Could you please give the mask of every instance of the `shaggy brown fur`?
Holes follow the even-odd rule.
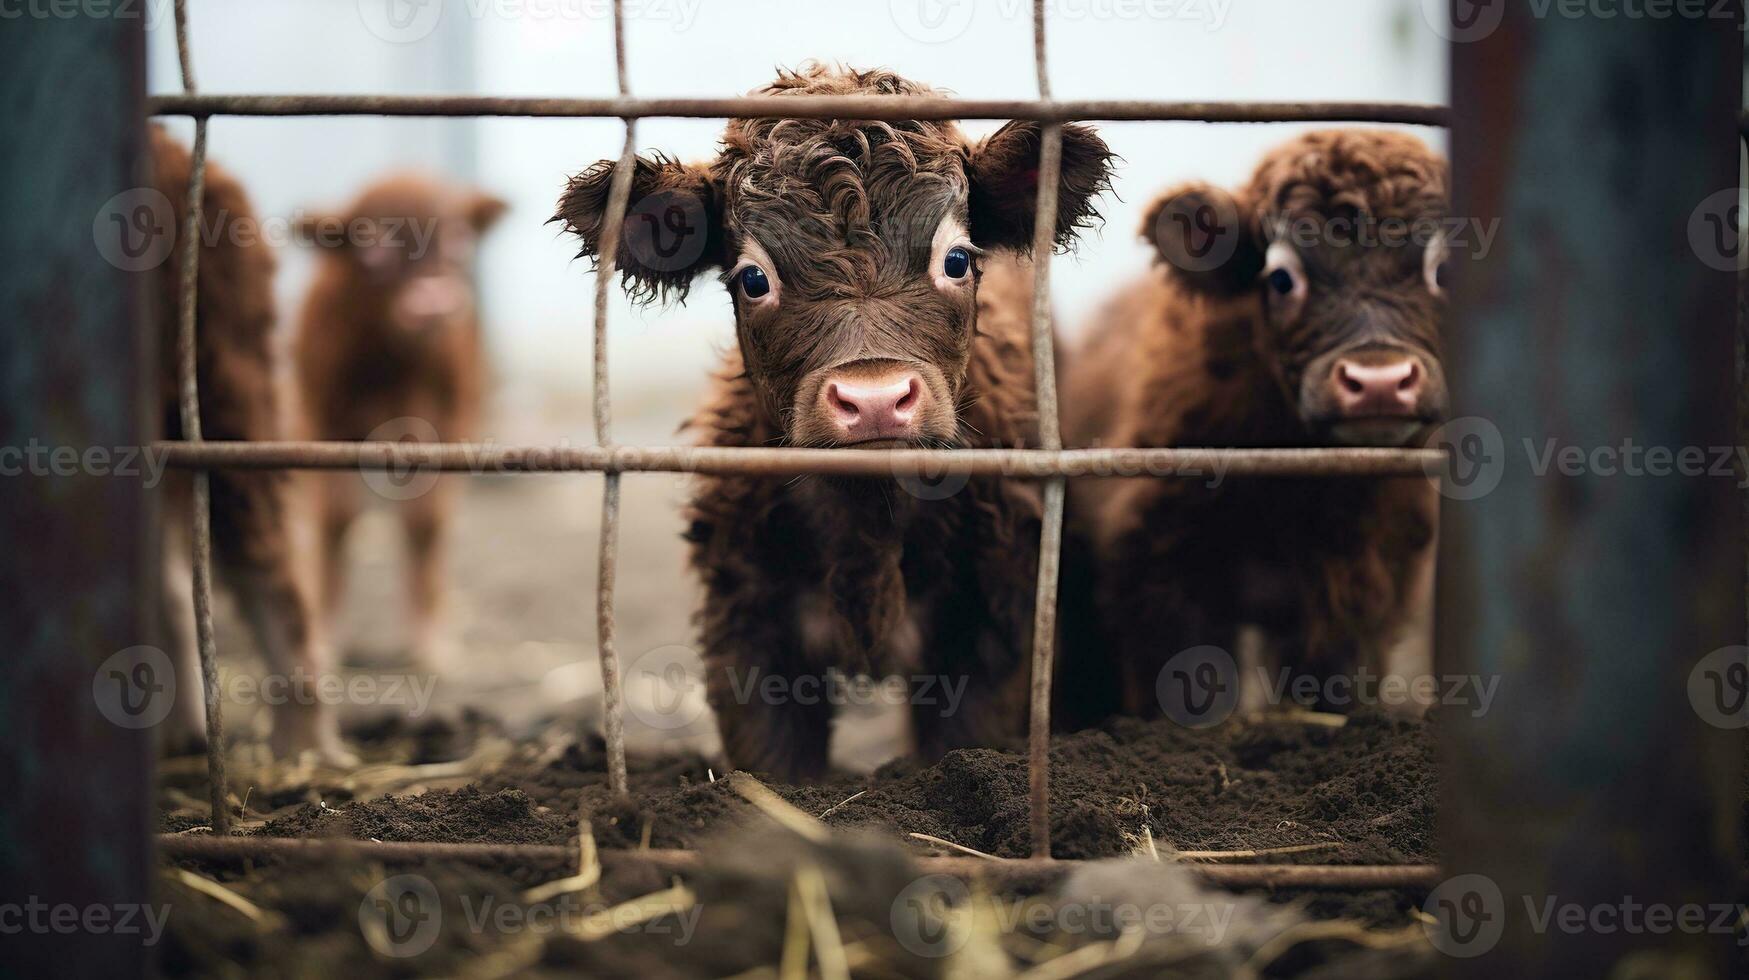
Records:
[[[1039,127],[1015,122],[974,146],[949,122],[762,119],[730,122],[719,157],[707,166],[640,158],[633,185],[632,216],[619,253],[630,292],[683,294],[692,278],[707,268],[735,270],[756,256],[773,278],[772,302],[756,302],[725,275],[735,301],[738,349],[727,358],[708,405],[691,425],[710,446],[837,445],[815,408],[826,377],[859,366],[897,364],[919,372],[937,409],[911,444],[985,447],[1037,445],[1029,331],[1031,272],[1014,257],[1030,243]],[[1019,481],[975,478],[962,489],[810,477],[795,481],[715,477],[701,480],[688,512],[693,560],[708,593],[699,616],[710,694],[730,763],[792,780],[825,770],[833,707],[804,693],[827,672],[922,677],[913,688],[912,719],[918,750],[926,756],[991,741],[1018,728],[1017,692],[1024,690],[1040,506],[1037,487]],[[1108,152],[1091,130],[1066,126],[1059,245],[1093,216],[1092,199],[1106,183]],[[766,94],[929,94],[932,90],[890,74],[812,68],[778,77]],[[571,181],[557,214],[592,256],[597,251],[611,162],[603,160]],[[663,261],[638,216],[672,208],[688,216],[696,237],[686,266]],[[978,252],[999,250],[958,283],[937,275],[944,227]],[[795,695],[766,696],[755,683],[774,676]],[[963,703],[947,704],[941,684],[963,686]]]
[[[207,164],[196,306],[197,368],[203,438],[210,440],[269,440],[285,438],[276,391],[272,334],[276,318],[271,290],[275,264],[243,187],[222,166]],[[271,670],[290,680],[301,676],[311,683],[327,668],[326,648],[312,622],[312,589],[307,570],[295,560],[288,474],[274,471],[217,470],[210,476],[214,556],[220,580],[230,588]],[[171,474],[163,498],[165,569],[164,618],[181,680],[172,736],[181,748],[204,741],[204,716],[192,605],[191,550],[191,482],[186,474]],[[170,440],[183,438],[179,409],[177,300],[181,273],[180,246],[158,270],[156,314],[160,333],[159,384],[163,432]],[[275,752],[283,758],[311,748],[333,761],[346,761],[332,714],[318,700],[292,698],[277,712],[273,735]],[[151,128],[153,185],[171,201],[178,230],[186,217],[191,154],[160,128]]]
[[[1445,411],[1439,331],[1445,301],[1425,245],[1322,244],[1294,248],[1307,289],[1295,305],[1270,286],[1264,257],[1284,218],[1327,228],[1332,220],[1397,219],[1435,228],[1445,215],[1445,163],[1416,138],[1386,131],[1346,130],[1308,134],[1273,151],[1232,200],[1240,231],[1229,259],[1212,268],[1172,259],[1169,216],[1221,198],[1211,186],[1194,184],[1167,193],[1151,208],[1142,233],[1168,257],[1161,271],[1123,291],[1100,312],[1066,375],[1065,437],[1073,446],[1204,447],[1292,447],[1361,440],[1330,407],[1330,366],[1340,358],[1410,358],[1426,379],[1412,417],[1383,429],[1360,429],[1381,445],[1420,440]],[[1078,481],[1071,490],[1071,538],[1086,576],[1064,583],[1087,591],[1079,605],[1092,614],[1067,641],[1064,718],[1086,723],[1119,706],[1128,713],[1159,714],[1156,680],[1166,659],[1195,645],[1218,645],[1248,665],[1239,637],[1240,624],[1261,625],[1274,653],[1305,672],[1431,670],[1386,656],[1429,602],[1438,495],[1428,480],[1285,479],[1273,480],[1146,479]],[[1241,685],[1246,707],[1261,707],[1250,669]]]
[[[502,200],[422,175],[401,174],[376,182],[341,214],[312,216],[300,221],[300,235],[323,249],[318,271],[306,300],[294,345],[296,376],[309,437],[326,440],[464,441],[474,437],[483,386],[484,354],[471,273],[476,240],[506,210]],[[441,669],[451,645],[442,625],[446,529],[454,504],[454,479],[417,473],[403,483],[384,474],[381,493],[399,503],[409,543],[413,661],[426,669]],[[342,590],[342,538],[361,509],[361,481],[356,473],[317,476],[325,616],[331,618]]]

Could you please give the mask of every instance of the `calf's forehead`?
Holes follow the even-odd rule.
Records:
[[[920,271],[943,224],[966,227],[968,188],[965,172],[956,162],[939,170],[875,160],[873,166],[842,156],[825,160],[824,165],[802,171],[750,163],[738,169],[726,189],[726,220],[730,243],[737,251],[750,252],[749,238],[775,262],[786,283],[828,285],[846,278],[848,262],[862,277]]]

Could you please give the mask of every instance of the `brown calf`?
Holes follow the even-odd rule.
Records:
[[[1419,139],[1383,130],[1340,130],[1303,135],[1268,154],[1247,186],[1230,195],[1202,183],[1170,190],[1151,207],[1142,231],[1165,259],[1159,271],[1121,293],[1102,310],[1066,373],[1065,437],[1076,446],[1202,447],[1403,446],[1423,441],[1447,409],[1441,359],[1446,166]],[[1404,676],[1430,672],[1426,645],[1438,492],[1426,478],[1217,480],[1208,477],[1078,482],[1071,490],[1071,525],[1092,620],[1067,639],[1081,650],[1063,660],[1066,719],[1086,722],[1117,706],[1130,713],[1157,714],[1184,672],[1162,672],[1170,658],[1193,647],[1214,646],[1230,665],[1202,705],[1219,705],[1218,692],[1236,689],[1238,707],[1260,708],[1271,659],[1321,678],[1360,669]]]
[[[974,145],[950,122],[761,119],[731,121],[716,160],[688,166],[662,157],[638,159],[619,264],[633,293],[683,295],[694,276],[714,268],[733,299],[738,341],[693,427],[707,446],[1007,447],[1037,444],[1029,330],[1031,277],[1020,257],[1031,243],[1040,127],[1016,121]],[[701,480],[689,508],[691,559],[708,593],[699,616],[709,692],[730,764],[792,779],[824,772],[833,713],[828,674],[908,676],[914,737],[924,756],[996,739],[1018,727],[1015,693],[1024,688],[1041,505],[1036,486],[1002,478],[926,487],[915,481],[714,477]],[[1107,178],[1108,149],[1089,129],[1065,126],[1058,245],[1069,244]],[[858,72],[817,67],[779,77],[764,94],[930,94],[932,90],[884,71]],[[604,160],[572,179],[556,215],[596,255],[613,162]]]
[[[318,271],[306,300],[292,352],[308,437],[327,440],[463,441],[474,437],[486,367],[471,271],[476,239],[503,214],[505,203],[485,194],[420,175],[396,175],[370,186],[343,214],[308,217],[300,222],[301,237],[323,248]],[[442,669],[452,645],[443,625],[445,531],[456,493],[452,478],[416,473],[409,479],[375,473],[366,483],[382,496],[398,502],[408,538],[412,616],[411,659],[424,670]],[[325,617],[331,619],[342,590],[342,538],[362,508],[358,475],[335,473],[316,476]]]
[[[313,617],[311,569],[298,561],[292,538],[299,525],[285,472],[217,469],[210,474],[213,548],[220,581],[227,585],[271,670],[298,687],[276,714],[272,737],[275,754],[284,759],[312,749],[331,762],[348,763],[333,716],[310,688],[328,667],[327,650]],[[275,263],[242,185],[222,167],[209,163],[206,172],[196,306],[197,368],[202,436],[209,440],[269,440],[286,438],[275,383],[273,278]],[[164,616],[168,643],[174,648],[179,680],[170,740],[176,750],[204,742],[204,714],[192,599],[191,481],[186,473],[171,473],[163,497]],[[164,437],[183,438],[178,395],[178,312],[181,250],[177,248],[159,270],[156,308],[160,339],[159,384]],[[179,234],[186,216],[190,152],[157,127],[151,130],[154,187],[171,201]]]

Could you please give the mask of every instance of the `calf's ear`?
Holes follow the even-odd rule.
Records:
[[[483,233],[497,223],[509,207],[507,202],[489,193],[476,191],[471,194],[467,204],[467,214],[469,222],[477,233]]]
[[[1241,198],[1203,181],[1178,186],[1161,195],[1147,208],[1140,231],[1142,238],[1153,246],[1158,260],[1170,278],[1206,294],[1231,296],[1253,288],[1265,265],[1265,248],[1251,207]]]
[[[1033,121],[1011,121],[972,148],[969,159],[969,232],[974,243],[982,247],[1029,251],[1033,241],[1037,204],[1041,125]],[[1111,163],[1115,156],[1091,127],[1066,123],[1062,128],[1062,150],[1054,246],[1061,250],[1071,243],[1080,229],[1090,226],[1099,218],[1095,198],[1110,187]]]
[[[672,297],[683,299],[695,277],[724,263],[720,187],[707,165],[687,164],[659,156],[635,158],[627,207],[615,260],[627,293],[643,301]],[[579,255],[598,260],[615,160],[601,160],[569,180],[552,219],[581,240]]]
[[[293,240],[295,244],[331,248],[339,248],[348,244],[348,218],[344,215],[330,212],[305,210],[297,213],[292,222]]]

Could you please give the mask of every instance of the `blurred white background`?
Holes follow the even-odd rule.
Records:
[[[211,127],[211,155],[243,178],[263,216],[290,217],[300,209],[342,206],[366,182],[391,168],[426,168],[476,182],[512,203],[511,211],[486,241],[480,265],[486,320],[501,400],[588,389],[591,277],[569,241],[546,223],[567,175],[618,151],[622,134],[617,120],[307,118],[220,118]],[[206,93],[452,93],[583,96],[614,93],[609,0],[195,0],[190,5],[196,79]],[[1055,0],[1048,11],[1054,93],[1061,98],[1446,100],[1445,48],[1423,17],[1422,0]],[[632,92],[643,96],[741,94],[812,57],[859,67],[884,66],[968,98],[1034,96],[1029,0],[626,0]],[[1144,269],[1151,256],[1135,235],[1141,207],[1165,184],[1196,177],[1236,183],[1266,146],[1289,136],[1292,127],[1135,123],[1101,128],[1122,161],[1104,229],[1055,266],[1056,305],[1067,332],[1117,282]],[[617,391],[696,389],[732,329],[725,291],[706,282],[683,307],[635,309],[622,300],[614,311],[611,355]],[[638,145],[694,160],[711,156],[722,122],[650,118],[639,123]],[[151,29],[149,88],[156,94],[180,91],[167,1]],[[283,249],[278,287],[285,319],[293,318],[310,271],[310,256]],[[587,418],[580,415],[565,433],[587,441]],[[967,131],[980,135],[1000,124],[972,121]],[[1444,131],[1419,131],[1443,149]],[[691,405],[671,406],[677,423]]]

